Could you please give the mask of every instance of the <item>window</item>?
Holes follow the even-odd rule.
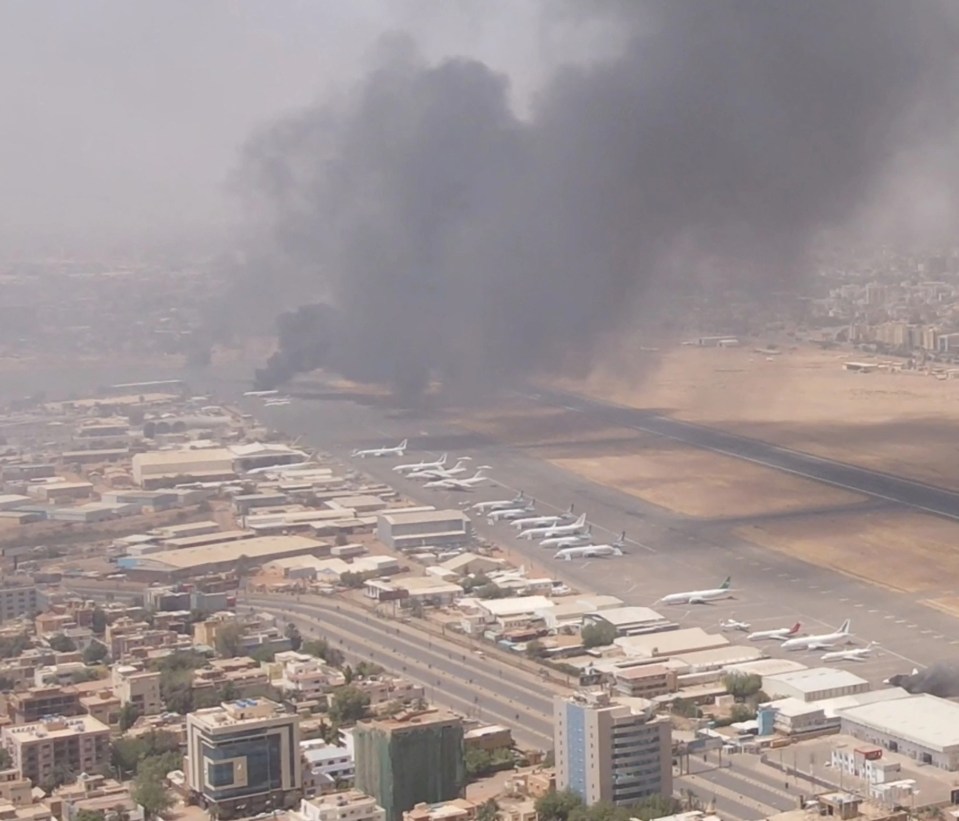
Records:
[[[232,785],[234,781],[234,763],[231,761],[222,763],[208,763],[207,782],[211,787],[216,788],[227,787]]]

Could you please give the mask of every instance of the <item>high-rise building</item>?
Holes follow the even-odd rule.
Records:
[[[213,708],[198,710],[187,716],[187,753],[184,766],[187,785],[196,798],[222,818],[239,814],[252,815],[266,811],[294,806],[299,797],[302,775],[299,752],[299,716],[282,711],[281,706],[267,699],[241,699]]]
[[[554,738],[557,790],[569,789],[580,795],[587,804],[603,802],[627,806],[653,794],[670,795],[672,791],[671,731],[668,718],[656,716],[653,704],[643,699],[628,699],[628,703],[612,701],[605,692],[583,692],[570,697],[556,697],[554,703]]]
[[[357,789],[374,797],[386,813],[386,821],[401,821],[403,813],[421,802],[435,803],[459,797],[465,783],[464,745],[462,719],[439,709],[401,713],[392,718],[362,722],[357,725],[354,734]]]

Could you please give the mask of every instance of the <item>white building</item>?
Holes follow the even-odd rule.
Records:
[[[343,673],[327,664],[322,659],[292,651],[278,653],[276,660],[282,662],[282,672],[277,684],[283,690],[294,692],[306,699],[320,698],[333,687],[345,685],[346,681]]]
[[[866,692],[870,689],[869,682],[849,671],[832,668],[820,667],[792,672],[763,676],[762,689],[772,698],[794,698],[808,702],[817,701]]]
[[[301,756],[305,766],[303,787],[305,795],[309,797],[336,788],[340,785],[352,785],[355,779],[354,745],[352,732],[344,732],[343,743],[339,745],[328,744],[321,739],[311,739],[300,743]]]
[[[952,771],[959,770],[959,704],[929,694],[920,694],[891,700],[871,703],[845,709],[840,714],[842,732],[888,750],[906,755],[922,763]]]
[[[386,821],[386,811],[376,803],[375,799],[357,790],[342,792],[302,800],[298,811],[288,812],[289,821]]]

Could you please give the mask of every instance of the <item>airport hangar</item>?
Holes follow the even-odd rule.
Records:
[[[132,580],[170,582],[192,578],[207,574],[236,570],[240,559],[244,557],[248,567],[265,564],[276,559],[304,555],[329,556],[331,548],[328,543],[297,535],[282,535],[257,537],[215,544],[154,552],[140,556],[127,556],[119,558],[117,562],[118,568],[127,574]]]

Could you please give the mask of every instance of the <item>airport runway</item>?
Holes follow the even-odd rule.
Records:
[[[528,399],[601,418],[607,425],[629,428],[757,464],[936,515],[959,520],[959,494],[943,488],[821,457],[716,429],[678,420],[638,409],[615,405],[572,394],[543,391],[538,393],[523,395]]]
[[[924,605],[921,598],[883,588],[748,543],[719,527],[675,515],[627,494],[586,480],[508,446],[489,442],[446,423],[337,400],[294,401],[289,407],[265,408],[249,403],[250,410],[286,434],[298,436],[378,479],[390,482],[410,498],[444,507],[501,497],[520,489],[536,499],[538,509],[548,512],[565,509],[571,501],[587,514],[598,536],[612,539],[625,529],[628,536],[628,556],[604,560],[553,562],[551,552],[515,538],[516,531],[503,523],[490,529],[480,517],[473,517],[478,531],[510,549],[514,561],[532,561],[581,590],[614,594],[631,604],[651,605],[668,592],[716,586],[725,575],[732,575],[736,598],[708,605],[662,608],[664,614],[684,625],[718,629],[718,621],[731,616],[749,622],[754,630],[785,626],[802,620],[805,632],[829,632],[849,616],[858,644],[880,641],[882,651],[862,663],[847,663],[848,668],[876,683],[890,675],[959,656],[959,638],[954,617]],[[490,464],[498,485],[469,493],[429,490],[392,472],[395,458],[349,460],[349,452],[355,447],[397,442],[406,436],[412,441],[404,462],[442,453],[474,456],[474,464]],[[786,655],[812,667],[818,664],[820,652],[783,653],[774,642],[761,645],[772,655]],[[729,633],[731,642],[742,637]]]

